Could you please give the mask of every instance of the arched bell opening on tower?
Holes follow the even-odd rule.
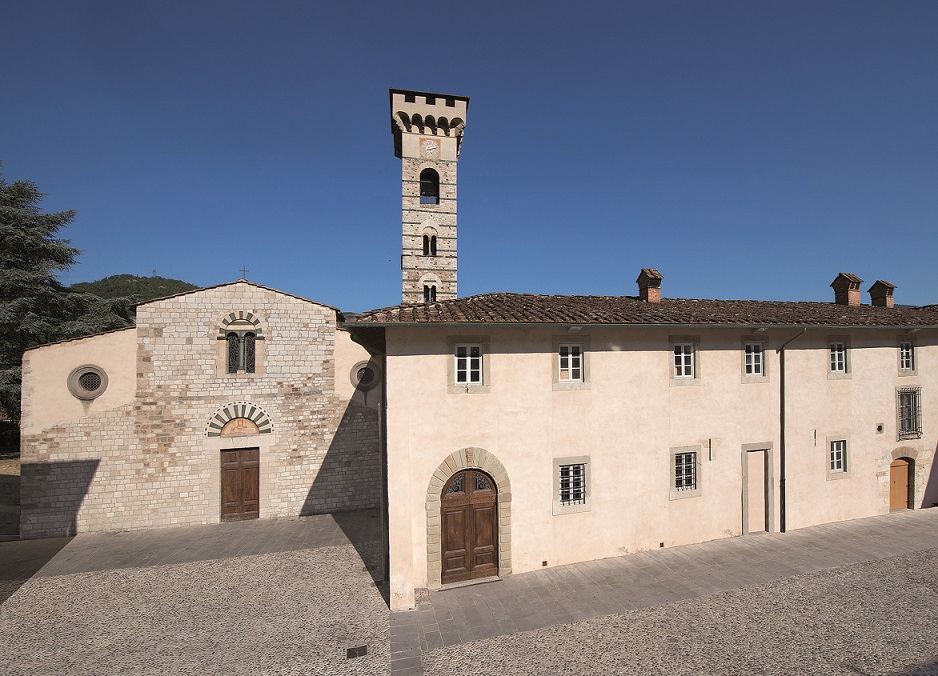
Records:
[[[429,235],[425,234],[423,237],[423,255],[433,257],[437,256],[437,239],[436,235]]]
[[[428,168],[422,171],[420,175],[420,204],[439,204],[439,192],[440,180],[439,175],[434,169]]]
[[[436,302],[436,284],[424,284],[424,303]]]

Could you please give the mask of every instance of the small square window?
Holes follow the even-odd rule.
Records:
[[[426,96],[426,103],[429,105],[435,105],[436,101],[436,97],[434,96]]]
[[[415,103],[415,95],[410,93],[408,93],[403,96],[406,103]]]
[[[920,438],[922,434],[921,388],[902,388],[897,391],[898,440]]]
[[[764,360],[763,347],[762,343],[747,343],[745,346],[745,358],[744,371],[746,376],[764,376],[764,368],[763,364]]]
[[[583,382],[582,348],[581,345],[577,344],[560,344],[558,351],[558,382]]]
[[[553,499],[553,515],[590,511],[590,464],[588,455],[576,457],[560,458],[554,460]]]
[[[694,347],[692,343],[680,343],[673,346],[673,359],[674,369],[673,374],[675,378],[694,378],[695,371],[694,366]]]
[[[699,470],[700,446],[695,446],[674,448],[670,449],[671,469],[670,500],[700,496]]]
[[[447,346],[449,353],[447,357],[447,372],[446,378],[448,394],[481,394],[490,392],[490,337],[474,335],[475,336],[447,336]]]
[[[916,369],[915,356],[915,347],[913,342],[909,340],[904,340],[899,342],[898,353],[899,362],[898,366],[900,375],[910,375],[914,373]]]
[[[455,352],[455,383],[458,385],[479,385],[483,384],[482,362],[482,347],[478,345],[465,344],[467,345],[457,345]]]
[[[843,379],[850,378],[851,367],[849,353],[849,341],[847,337],[835,336],[828,339],[829,350],[828,369],[828,379]]]
[[[829,470],[832,472],[844,472],[846,469],[846,440],[836,440],[830,442],[830,455]]]

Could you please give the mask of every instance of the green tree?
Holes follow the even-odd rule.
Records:
[[[21,359],[24,351],[33,346],[130,325],[133,321],[129,300],[125,298],[103,299],[91,294],[72,292],[60,283],[58,275],[72,266],[80,252],[66,240],[55,237],[59,230],[73,221],[76,212],[41,213],[39,206],[43,195],[35,184],[29,181],[6,182],[0,175],[0,410],[14,423],[19,421],[20,408]]]

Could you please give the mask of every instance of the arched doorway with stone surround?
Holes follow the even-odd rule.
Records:
[[[511,489],[507,471],[496,457],[484,449],[473,447],[467,447],[454,452],[441,463],[430,479],[426,494],[428,586],[432,589],[441,587],[443,570],[442,559],[442,539],[443,509],[442,496],[444,488],[448,487],[454,476],[468,470],[479,470],[495,483],[497,522],[497,575],[502,576],[511,574]]]
[[[913,509],[923,498],[917,475],[921,453],[917,449],[907,446],[901,446],[894,449],[885,456],[881,471],[883,492],[882,499],[886,503],[888,511],[893,511],[897,509]]]

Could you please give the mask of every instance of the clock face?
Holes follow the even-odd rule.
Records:
[[[439,156],[439,145],[434,139],[424,139],[421,143],[422,156],[430,158],[434,158]]]

